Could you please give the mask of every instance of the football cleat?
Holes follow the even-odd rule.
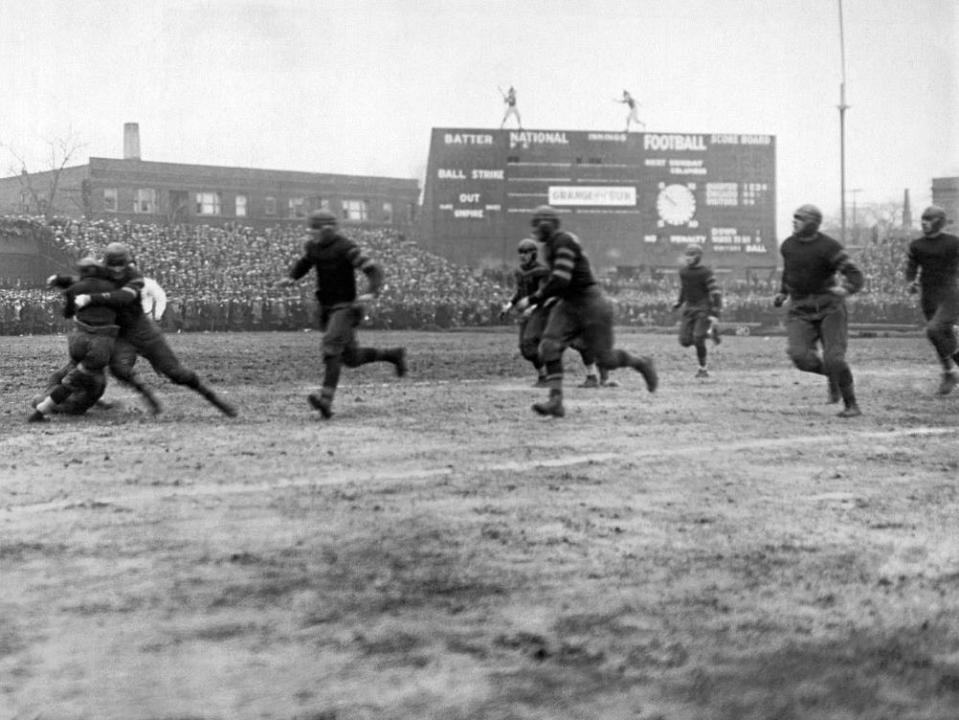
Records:
[[[944,396],[950,394],[959,382],[959,377],[956,372],[944,372],[938,389],[938,394]]]
[[[598,377],[595,375],[588,375],[585,379],[579,386],[581,388],[598,388],[600,385]]]
[[[396,376],[401,378],[406,376],[408,372],[408,366],[406,356],[406,348],[398,348],[396,353],[395,366],[395,370]]]
[[[237,409],[231,404],[215,395],[210,401],[220,412],[227,416],[232,418],[238,415]],[[151,408],[155,414],[160,411],[159,404],[155,409]]]
[[[30,423],[42,423],[49,422],[48,418],[44,414],[38,410],[36,410],[28,417],[27,422]]]
[[[565,410],[562,401],[558,398],[552,398],[545,403],[534,403],[531,408],[538,414],[542,416],[565,417]]]
[[[639,357],[633,366],[636,371],[642,374],[646,383],[649,392],[655,392],[658,386],[658,377],[653,360],[649,357]]]
[[[323,396],[317,393],[311,393],[308,397],[308,401],[313,408],[319,411],[324,419],[329,419],[333,416],[331,399]]]
[[[828,395],[827,404],[834,404],[839,403],[842,399],[841,393],[839,389],[838,385],[830,381],[828,385]]]
[[[700,367],[697,372],[695,376],[697,378],[707,378],[710,376],[708,371],[706,368]]]
[[[845,419],[858,417],[862,415],[862,412],[859,407],[857,403],[852,403],[846,407],[840,412],[836,415],[839,417]]]
[[[619,382],[613,379],[605,379],[600,382],[601,387],[608,388],[616,388],[620,386]]]

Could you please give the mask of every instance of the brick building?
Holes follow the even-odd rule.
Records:
[[[92,219],[115,219],[140,223],[176,223],[220,225],[230,222],[254,226],[273,225],[284,222],[301,222],[313,209],[328,209],[346,223],[392,226],[407,232],[415,223],[420,190],[416,179],[361,176],[143,161],[140,156],[139,128],[135,122],[124,125],[124,151],[122,159],[90,157],[87,164],[43,172],[0,178],[0,215],[44,215]]]

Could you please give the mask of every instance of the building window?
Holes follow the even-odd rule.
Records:
[[[367,220],[367,205],[366,201],[360,200],[344,200],[342,203],[342,217],[347,220],[362,221]]]
[[[288,218],[306,218],[306,203],[305,198],[299,197],[289,198],[288,205]]]
[[[277,203],[275,197],[267,196],[264,203],[264,211],[266,215],[276,215]]]
[[[236,217],[247,217],[247,197],[244,195],[237,195],[235,201],[235,213]]]
[[[383,202],[383,221],[387,223],[393,223],[394,219],[393,210],[393,204],[390,202]]]
[[[221,213],[221,197],[219,192],[201,192],[196,194],[196,215],[210,215],[219,216]]]
[[[151,188],[140,188],[136,190],[134,204],[134,212],[140,214],[156,214],[156,190]]]
[[[118,192],[116,188],[103,188],[103,208],[105,212],[118,212]]]

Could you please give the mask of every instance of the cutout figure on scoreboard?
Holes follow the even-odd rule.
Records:
[[[503,129],[507,120],[514,115],[519,129],[522,130],[522,123],[516,103],[517,101],[515,88],[511,85],[505,94],[500,87],[500,91],[503,97],[503,101],[506,105],[506,110],[499,129]]]
[[[613,101],[626,104],[628,108],[628,112],[626,120],[626,131],[628,134],[631,123],[635,123],[645,129],[645,123],[639,118],[638,111],[638,104],[627,90],[623,90],[622,99]]]

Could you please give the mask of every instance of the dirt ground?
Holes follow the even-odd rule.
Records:
[[[727,337],[712,356],[712,378],[695,381],[693,356],[668,335],[620,332],[620,346],[656,357],[663,385],[653,396],[632,371],[617,371],[620,388],[581,390],[578,359],[568,357],[567,418],[538,419],[528,406],[541,397],[510,333],[363,333],[365,345],[407,345],[411,374],[399,381],[385,364],[345,372],[332,421],[321,421],[304,400],[320,377],[317,333],[176,335],[170,340],[185,361],[240,406],[241,416],[227,420],[197,396],[141,370],[159,391],[166,411],[154,419],[127,390],[110,385],[113,408],[28,426],[29,401],[65,354],[64,337],[0,338],[0,720],[374,719],[957,720],[959,710],[959,395],[936,397],[937,365],[923,337],[854,339],[849,351],[865,416],[854,420],[836,419],[822,380],[789,367],[782,338]]]

